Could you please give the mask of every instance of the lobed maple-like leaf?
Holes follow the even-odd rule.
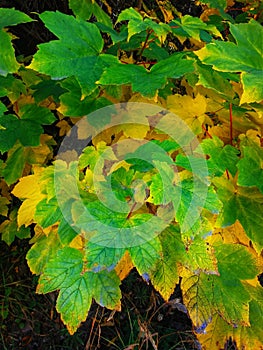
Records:
[[[243,85],[243,92],[241,97],[240,104],[254,102],[261,102],[263,99],[263,55],[262,40],[263,30],[261,25],[253,19],[249,23],[233,24],[230,23],[230,31],[237,43],[230,42],[214,41],[195,53],[204,64],[212,65],[214,69],[224,72],[241,72],[241,81]]]
[[[181,239],[179,229],[172,225],[170,225],[167,229],[162,232],[158,237],[160,241],[161,247],[160,252],[160,256],[155,263],[150,269],[150,276],[151,282],[156,290],[161,294],[163,298],[167,301],[170,297],[173,292],[176,285],[179,281],[179,273],[177,269],[177,265],[181,262],[183,257],[185,254],[185,247]]]
[[[45,265],[44,270],[39,279],[37,290],[38,293],[46,293],[57,290],[62,288],[66,288],[73,284],[79,277],[83,267],[83,255],[78,249],[67,247],[65,247],[59,250],[58,250],[56,255],[51,257]]]
[[[129,21],[128,26],[128,41],[134,35],[142,32],[148,30],[152,30],[160,40],[162,42],[164,41],[167,35],[171,30],[169,26],[166,24],[161,22],[157,23],[150,19],[151,18],[146,18],[144,19],[139,12],[137,12],[134,8],[130,7],[130,8],[124,10],[119,14],[118,18],[118,22],[127,20]]]
[[[15,237],[18,237],[19,239],[30,238],[30,229],[27,227],[21,226],[23,227],[18,227],[17,222],[17,209],[14,209],[10,214],[8,219],[3,221],[0,225],[1,239],[9,245],[15,240]],[[2,204],[3,202],[2,200],[0,203]]]
[[[186,73],[194,71],[193,62],[195,61],[191,59],[185,59],[185,53],[176,53],[171,56],[157,63],[149,70],[141,66],[129,64],[113,64],[105,69],[101,77],[97,83],[104,85],[116,85],[131,84],[133,91],[141,93],[143,96],[152,97],[156,94],[157,90],[162,89],[166,84],[168,78],[176,79],[182,76]]]
[[[253,147],[249,146],[243,146],[243,158],[238,162],[237,166],[239,171],[238,176],[238,185],[243,186],[251,187],[256,185],[263,194],[263,150],[256,144],[254,144]]]
[[[211,36],[207,34],[210,33],[216,36],[221,37],[221,34],[218,29],[214,25],[203,22],[200,18],[191,16],[190,15],[186,15],[174,20],[169,23],[173,26],[172,32],[176,35],[184,37],[189,37],[194,39],[200,41],[202,37],[203,37],[207,38],[210,42],[211,38]]]
[[[3,30],[4,27],[16,25],[20,23],[26,23],[32,21],[30,17],[23,13],[13,8],[0,8],[0,40],[1,44],[0,61],[0,75],[7,76],[8,73],[14,73],[18,71],[19,65],[15,57],[15,53],[14,49],[12,45],[12,36],[7,33],[7,32]]]
[[[84,20],[89,20],[92,15],[93,14],[96,18],[98,23],[101,23],[108,26],[108,27],[112,27],[112,23],[111,19],[103,10],[97,3],[96,1],[88,0],[69,0],[69,6],[72,10],[75,15],[80,18]]]
[[[207,163],[209,169],[211,173],[215,176],[219,176],[223,174],[227,169],[234,178],[237,171],[237,164],[239,159],[238,155],[240,153],[238,149],[230,145],[225,145],[216,135],[211,139],[206,139],[202,141],[201,146],[204,153],[209,156]]]
[[[57,234],[56,230],[52,230],[47,237],[43,232],[41,236],[37,236],[37,232],[35,237],[36,241],[27,253],[26,257],[28,265],[32,273],[39,275],[43,272],[45,266],[51,258],[56,256],[58,250],[62,248],[60,241]]]
[[[105,54],[100,54],[102,50],[104,43],[100,33],[95,24],[86,22],[80,18],[75,18],[72,16],[66,15],[59,12],[49,12],[48,11],[39,15],[45,26],[60,39],[39,45],[39,50],[34,56],[33,60],[29,67],[45,74],[50,75],[52,79],[61,79],[72,76],[76,77],[81,87],[84,96],[90,94],[96,87],[95,83],[100,77],[105,67],[117,62],[117,57]]]
[[[217,187],[217,193],[223,204],[222,210],[217,220],[217,224],[222,227],[229,226],[235,223],[236,220],[239,220],[245,230],[247,235],[252,241],[257,251],[261,251],[263,244],[263,239],[262,235],[263,225],[262,217],[263,207],[263,195],[255,188],[240,187],[236,188],[228,181],[222,178],[218,178],[213,181]]]
[[[206,331],[196,335],[202,346],[203,350],[220,349],[222,344],[226,342],[230,338],[234,341],[237,347],[240,348],[244,347],[248,350],[258,349],[262,350],[263,346],[261,334],[261,327],[263,311],[263,290],[259,284],[254,287],[250,286],[249,290],[251,294],[251,300],[249,303],[249,326],[241,325],[235,325],[234,327],[230,325],[219,315],[214,315],[212,321],[207,326]]]
[[[38,146],[40,143],[40,136],[43,132],[42,125],[50,124],[56,119],[50,110],[44,107],[41,107],[35,104],[28,104],[21,107],[20,112],[20,118],[18,118],[12,114],[4,115],[0,116],[0,124],[3,128],[0,128],[0,152],[5,152],[11,149],[14,145],[18,139],[23,146]]]
[[[87,272],[75,279],[73,283],[66,287],[61,289],[58,296],[56,305],[57,311],[61,314],[61,318],[68,330],[71,335],[75,333],[81,322],[85,321],[87,317],[92,301],[92,297],[90,285],[93,283],[92,276],[91,272]]]
[[[184,300],[195,326],[199,328],[204,322],[209,323],[215,312],[219,314],[223,319],[234,327],[236,325],[249,325],[249,307],[250,295],[240,280],[253,279],[258,273],[256,261],[253,255],[249,253],[245,247],[232,244],[222,244],[215,247],[219,275],[206,275],[203,271],[194,275],[188,271],[183,273],[182,287]]]

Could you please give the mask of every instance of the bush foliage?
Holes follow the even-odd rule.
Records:
[[[263,183],[262,116],[263,84],[262,5],[260,1],[237,2],[222,0],[202,0],[200,17],[182,14],[172,2],[157,1],[151,8],[147,2],[139,2],[139,6],[127,8],[116,15],[106,1],[76,0],[68,0],[72,15],[51,11],[42,12],[37,17],[54,36],[52,40],[39,44],[34,57],[22,57],[15,54],[12,27],[22,23],[32,23],[33,17],[12,8],[0,8],[0,144],[1,160],[0,207],[2,240],[10,245],[16,238],[30,238],[32,246],[26,256],[31,272],[39,276],[37,293],[59,292],[56,306],[71,335],[87,317],[92,300],[110,309],[121,310],[120,283],[134,267],[167,301],[180,280],[184,304],[193,323],[194,330],[204,349],[220,349],[230,336],[240,349],[262,349],[263,290],[257,277],[262,273],[263,224]]]

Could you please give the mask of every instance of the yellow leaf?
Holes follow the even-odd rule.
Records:
[[[186,95],[182,96],[178,94],[168,96],[167,101],[167,108],[174,113],[184,120],[191,128],[193,132],[197,134],[202,132],[202,124],[204,123],[207,106],[207,102],[205,97],[199,94],[194,98],[190,96]]]
[[[131,259],[130,255],[128,251],[127,250],[115,268],[115,270],[121,281],[122,280],[128,276],[129,272],[131,271],[134,266]]]
[[[77,250],[82,250],[84,249],[85,241],[84,237],[82,235],[78,235],[70,242],[69,247],[79,249]]]
[[[13,190],[12,194],[21,199],[24,200],[20,207],[19,207],[17,219],[19,228],[23,225],[27,226],[34,222],[34,216],[37,204],[46,196],[41,193],[40,182],[41,172],[36,171],[38,172],[33,175],[31,175],[21,178],[18,183]]]

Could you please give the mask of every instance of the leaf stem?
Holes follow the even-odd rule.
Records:
[[[232,104],[231,102],[229,106],[229,110],[230,126],[230,145],[233,145],[233,121],[232,108]]]
[[[137,203],[135,202],[134,202],[126,218],[126,220],[130,219],[131,215],[132,215],[133,211],[134,210]]]

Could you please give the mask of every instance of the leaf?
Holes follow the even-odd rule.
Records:
[[[173,292],[175,287],[179,282],[179,276],[177,268],[177,264],[181,262],[182,257],[184,256],[185,250],[184,244],[181,240],[180,233],[178,229],[175,226],[171,225],[158,236],[161,244],[160,256],[150,270],[150,278],[152,283],[154,287],[162,296],[166,301],[169,299]]]
[[[156,263],[158,259],[160,259],[161,246],[159,240],[156,238],[137,246],[131,247],[128,250],[130,254],[133,265],[137,268],[138,272],[142,275],[149,272]]]
[[[241,79],[244,91],[241,97],[240,104],[252,102],[261,102],[263,98],[263,85],[261,77],[262,76],[263,58],[263,51],[261,43],[261,38],[263,34],[263,30],[260,24],[253,20],[248,23],[234,24],[230,24],[230,31],[237,43],[216,41],[213,43],[207,45],[203,48],[195,53],[204,64],[212,65],[215,70],[226,72],[241,72]]]
[[[87,95],[95,89],[95,83],[100,77],[105,67],[110,64],[114,63],[118,60],[114,56],[105,54],[99,55],[102,50],[104,42],[98,29],[95,24],[86,22],[82,19],[63,14],[59,12],[45,12],[40,14],[40,18],[48,29],[56,35],[59,39],[48,43],[40,44],[38,52],[34,56],[33,60],[29,67],[42,73],[50,75],[52,79],[61,79],[72,76],[76,77],[82,89],[83,95]]]
[[[243,147],[243,158],[238,162],[237,166],[239,171],[238,176],[238,185],[243,186],[249,186],[247,187],[257,186],[263,194],[263,153],[262,148],[255,144],[252,146],[254,147],[246,146]]]
[[[234,178],[237,171],[237,164],[239,159],[238,154],[239,156],[239,150],[234,147],[230,145],[223,146],[225,145],[216,135],[211,139],[206,139],[202,141],[201,146],[204,153],[210,157],[207,162],[209,169],[213,175],[218,176],[222,175],[227,169]]]
[[[22,227],[18,227],[17,222],[17,211],[15,208],[10,214],[9,219],[4,221],[0,224],[0,231],[2,234],[1,239],[7,243],[9,245],[14,242],[15,237],[17,237],[21,239],[28,238],[30,237],[30,229],[28,228]]]
[[[0,215],[7,217],[8,215],[8,204],[10,203],[9,199],[3,196],[1,196],[0,199]]]
[[[247,235],[252,241],[257,251],[261,251],[263,244],[262,232],[263,228],[262,216],[263,208],[263,196],[257,189],[253,188],[238,187],[237,189],[227,180],[221,178],[215,180],[214,183],[218,188],[217,193],[223,204],[222,210],[218,218],[217,225],[222,227],[229,226],[235,223],[236,220],[239,220],[245,230]]]
[[[3,175],[7,184],[10,185],[16,182],[22,175],[25,166],[26,158],[25,154],[25,150],[23,146],[19,144],[16,144],[8,153],[8,157],[3,170]]]
[[[63,218],[63,214],[62,214],[58,203],[56,198],[51,198],[53,199],[48,200],[44,198],[37,204],[36,209],[34,215],[34,219],[42,228],[46,228],[54,224]]]
[[[120,260],[115,268],[116,273],[118,277],[119,277],[121,281],[126,278],[134,266],[131,259],[130,255],[128,251],[127,250]]]
[[[10,114],[6,115],[0,116],[0,125],[2,125],[3,129],[0,129],[0,151],[5,152],[12,148],[17,140],[19,140],[23,146],[38,146],[40,143],[40,136],[43,132],[42,124],[50,124],[56,119],[49,109],[32,104],[28,104],[21,107],[20,112],[22,117],[19,119],[15,116]],[[36,115],[38,116],[36,119]]]
[[[159,62],[152,67],[149,71],[141,66],[126,64],[122,64],[112,65],[105,69],[101,77],[97,83],[104,85],[118,85],[131,84],[134,92],[139,92],[144,96],[153,97],[157,91],[165,86],[169,77],[175,79],[184,75],[185,73],[193,71],[193,60],[189,59],[184,59],[185,53],[176,53],[169,57]]]
[[[18,227],[21,227],[22,225],[29,226],[34,220],[34,216],[37,204],[45,197],[41,192],[40,183],[41,173],[36,173],[36,174],[21,178],[18,183],[13,189],[12,194],[21,199],[24,200],[19,208],[18,213]]]
[[[0,8],[0,29],[4,28],[5,27],[12,26],[16,25],[20,23],[25,23],[33,21],[29,16],[24,13],[14,9],[15,8]]]
[[[112,22],[110,18],[95,1],[89,0],[69,0],[69,6],[72,10],[75,15],[80,18],[84,20],[89,20],[92,14],[94,15],[99,23],[102,23],[110,27],[112,27]]]
[[[44,272],[40,276],[37,289],[37,293],[43,293],[43,294],[57,290],[63,288],[69,288],[80,276],[81,270],[82,272],[83,263],[82,261],[83,257],[81,252],[74,248],[65,247],[59,250],[58,250],[56,255],[52,257],[47,262],[44,268]]]
[[[192,271],[195,274],[199,274],[197,273],[203,272],[207,274],[212,274],[219,275],[217,265],[217,261],[215,255],[214,249],[208,242],[201,238],[197,236],[194,240],[187,243],[187,247],[186,252],[182,260],[182,264]]]
[[[61,315],[62,321],[65,323],[70,334],[73,335],[79,326],[81,322],[85,321],[87,317],[92,301],[91,286],[93,281],[92,279],[92,275],[89,271],[80,276],[69,286],[60,290],[56,306],[57,310]]]
[[[205,118],[205,114],[207,105],[207,101],[205,97],[199,94],[194,98],[188,95],[182,96],[178,94],[175,94],[167,97],[167,108],[174,113],[184,120],[190,127],[194,134],[199,134],[202,130],[202,126],[204,122]]]
[[[92,283],[92,292],[93,296],[97,303],[104,307],[111,309],[115,309],[120,311],[121,307],[121,301],[120,303],[121,296],[121,292],[119,286],[120,280],[115,271],[108,272],[106,271],[101,271],[101,272],[93,274]]]
[[[232,86],[230,82],[229,81],[230,78],[233,79],[235,78],[230,77],[230,74],[214,70],[211,66],[208,66],[199,64],[197,65],[198,75],[198,83],[195,85],[201,85],[212,90],[217,92],[221,94],[225,99],[229,100],[233,99],[233,98],[235,94]]]
[[[82,95],[81,88],[78,82],[75,77],[69,77],[59,84],[65,89],[69,91],[64,93],[59,98],[60,102],[60,106],[57,110],[64,115],[73,117],[77,117],[86,115],[94,111],[104,107],[112,103],[104,97],[99,97],[99,91],[95,91],[91,96],[86,96],[83,100]]]
[[[186,34],[185,36],[192,38],[198,41],[201,41],[201,37],[202,31],[205,31],[210,33],[216,36],[221,37],[221,34],[216,27],[216,26],[203,22],[200,18],[191,16],[189,15],[185,15],[178,19],[174,20],[169,24],[176,28],[173,28],[172,30],[174,34],[178,34],[179,36],[182,31]]]
[[[213,187],[209,186],[202,181],[197,178],[186,177],[179,182],[175,188],[176,194],[173,201],[175,210],[176,211],[175,218],[179,223],[181,228],[181,232],[190,234],[192,236],[199,233],[200,225],[202,225],[202,217],[201,213],[203,208],[208,210],[213,213],[218,213],[221,207],[221,204]],[[203,235],[209,232],[202,232],[202,236]]]
[[[47,236],[42,234],[40,237],[38,236],[35,238],[37,239],[33,246],[28,250],[26,257],[28,265],[32,273],[38,275],[42,273],[47,263],[51,258],[55,258],[57,253],[60,248],[61,250],[61,244],[58,237],[56,230],[52,230]]]
[[[125,252],[126,251],[122,248],[115,248],[107,247],[92,243],[93,242],[88,242],[87,246],[85,248],[85,256],[87,260],[87,266],[95,272],[99,272],[101,270],[106,269],[110,271],[118,264]]]
[[[92,233],[91,242],[105,247],[118,248],[125,248],[137,246],[149,241],[153,238],[165,228],[167,224],[162,218],[147,213],[139,214],[135,214],[128,218],[127,217],[129,213],[117,212],[105,206],[99,201],[93,201],[87,205],[87,209],[76,218],[75,225],[83,230],[87,233]],[[78,206],[74,209],[79,212]],[[113,203],[111,205],[112,208]]]
[[[261,324],[258,320],[262,318],[263,312],[263,294],[262,287],[258,285],[255,289],[256,290],[256,294],[253,298],[249,303],[249,320],[250,326],[241,326],[233,327],[225,322],[219,315],[215,315],[211,323],[207,327],[206,331],[202,334],[197,335],[200,342],[204,350],[215,349],[219,349],[219,345],[225,343],[230,337],[239,349],[240,348],[245,347],[247,350],[262,349]]]
[[[175,171],[167,163],[156,160],[152,161],[158,170],[157,174],[153,175],[152,180],[150,187],[150,197],[146,200],[153,203],[156,205],[161,205],[159,204],[165,205],[173,201],[176,194],[175,189]]]
[[[182,289],[183,290],[184,302],[196,327],[199,328],[204,322],[208,323],[216,311],[225,321],[233,326],[249,325],[249,306],[250,296],[240,280],[251,279],[255,277],[258,272],[255,259],[244,247],[231,244],[222,244],[215,247],[218,264],[219,277],[213,274],[207,276],[202,272],[197,275],[192,275],[188,272],[183,274]]]
[[[169,26],[168,25],[161,22],[157,23],[148,18],[144,19],[143,18],[134,8],[130,7],[130,8],[124,10],[119,14],[118,18],[118,22],[122,21],[129,20],[128,27],[128,41],[132,36],[136,34],[147,30],[151,30],[154,31],[157,36],[160,40],[162,42],[164,41],[167,35],[171,30]]]
[[[14,73],[18,71],[19,65],[15,58],[15,52],[12,45],[11,40],[11,35],[4,31],[3,28],[8,26],[12,26],[20,23],[24,23],[32,21],[30,17],[23,13],[12,8],[0,8],[0,40],[1,44],[0,61],[0,75],[7,76],[8,73]]]

